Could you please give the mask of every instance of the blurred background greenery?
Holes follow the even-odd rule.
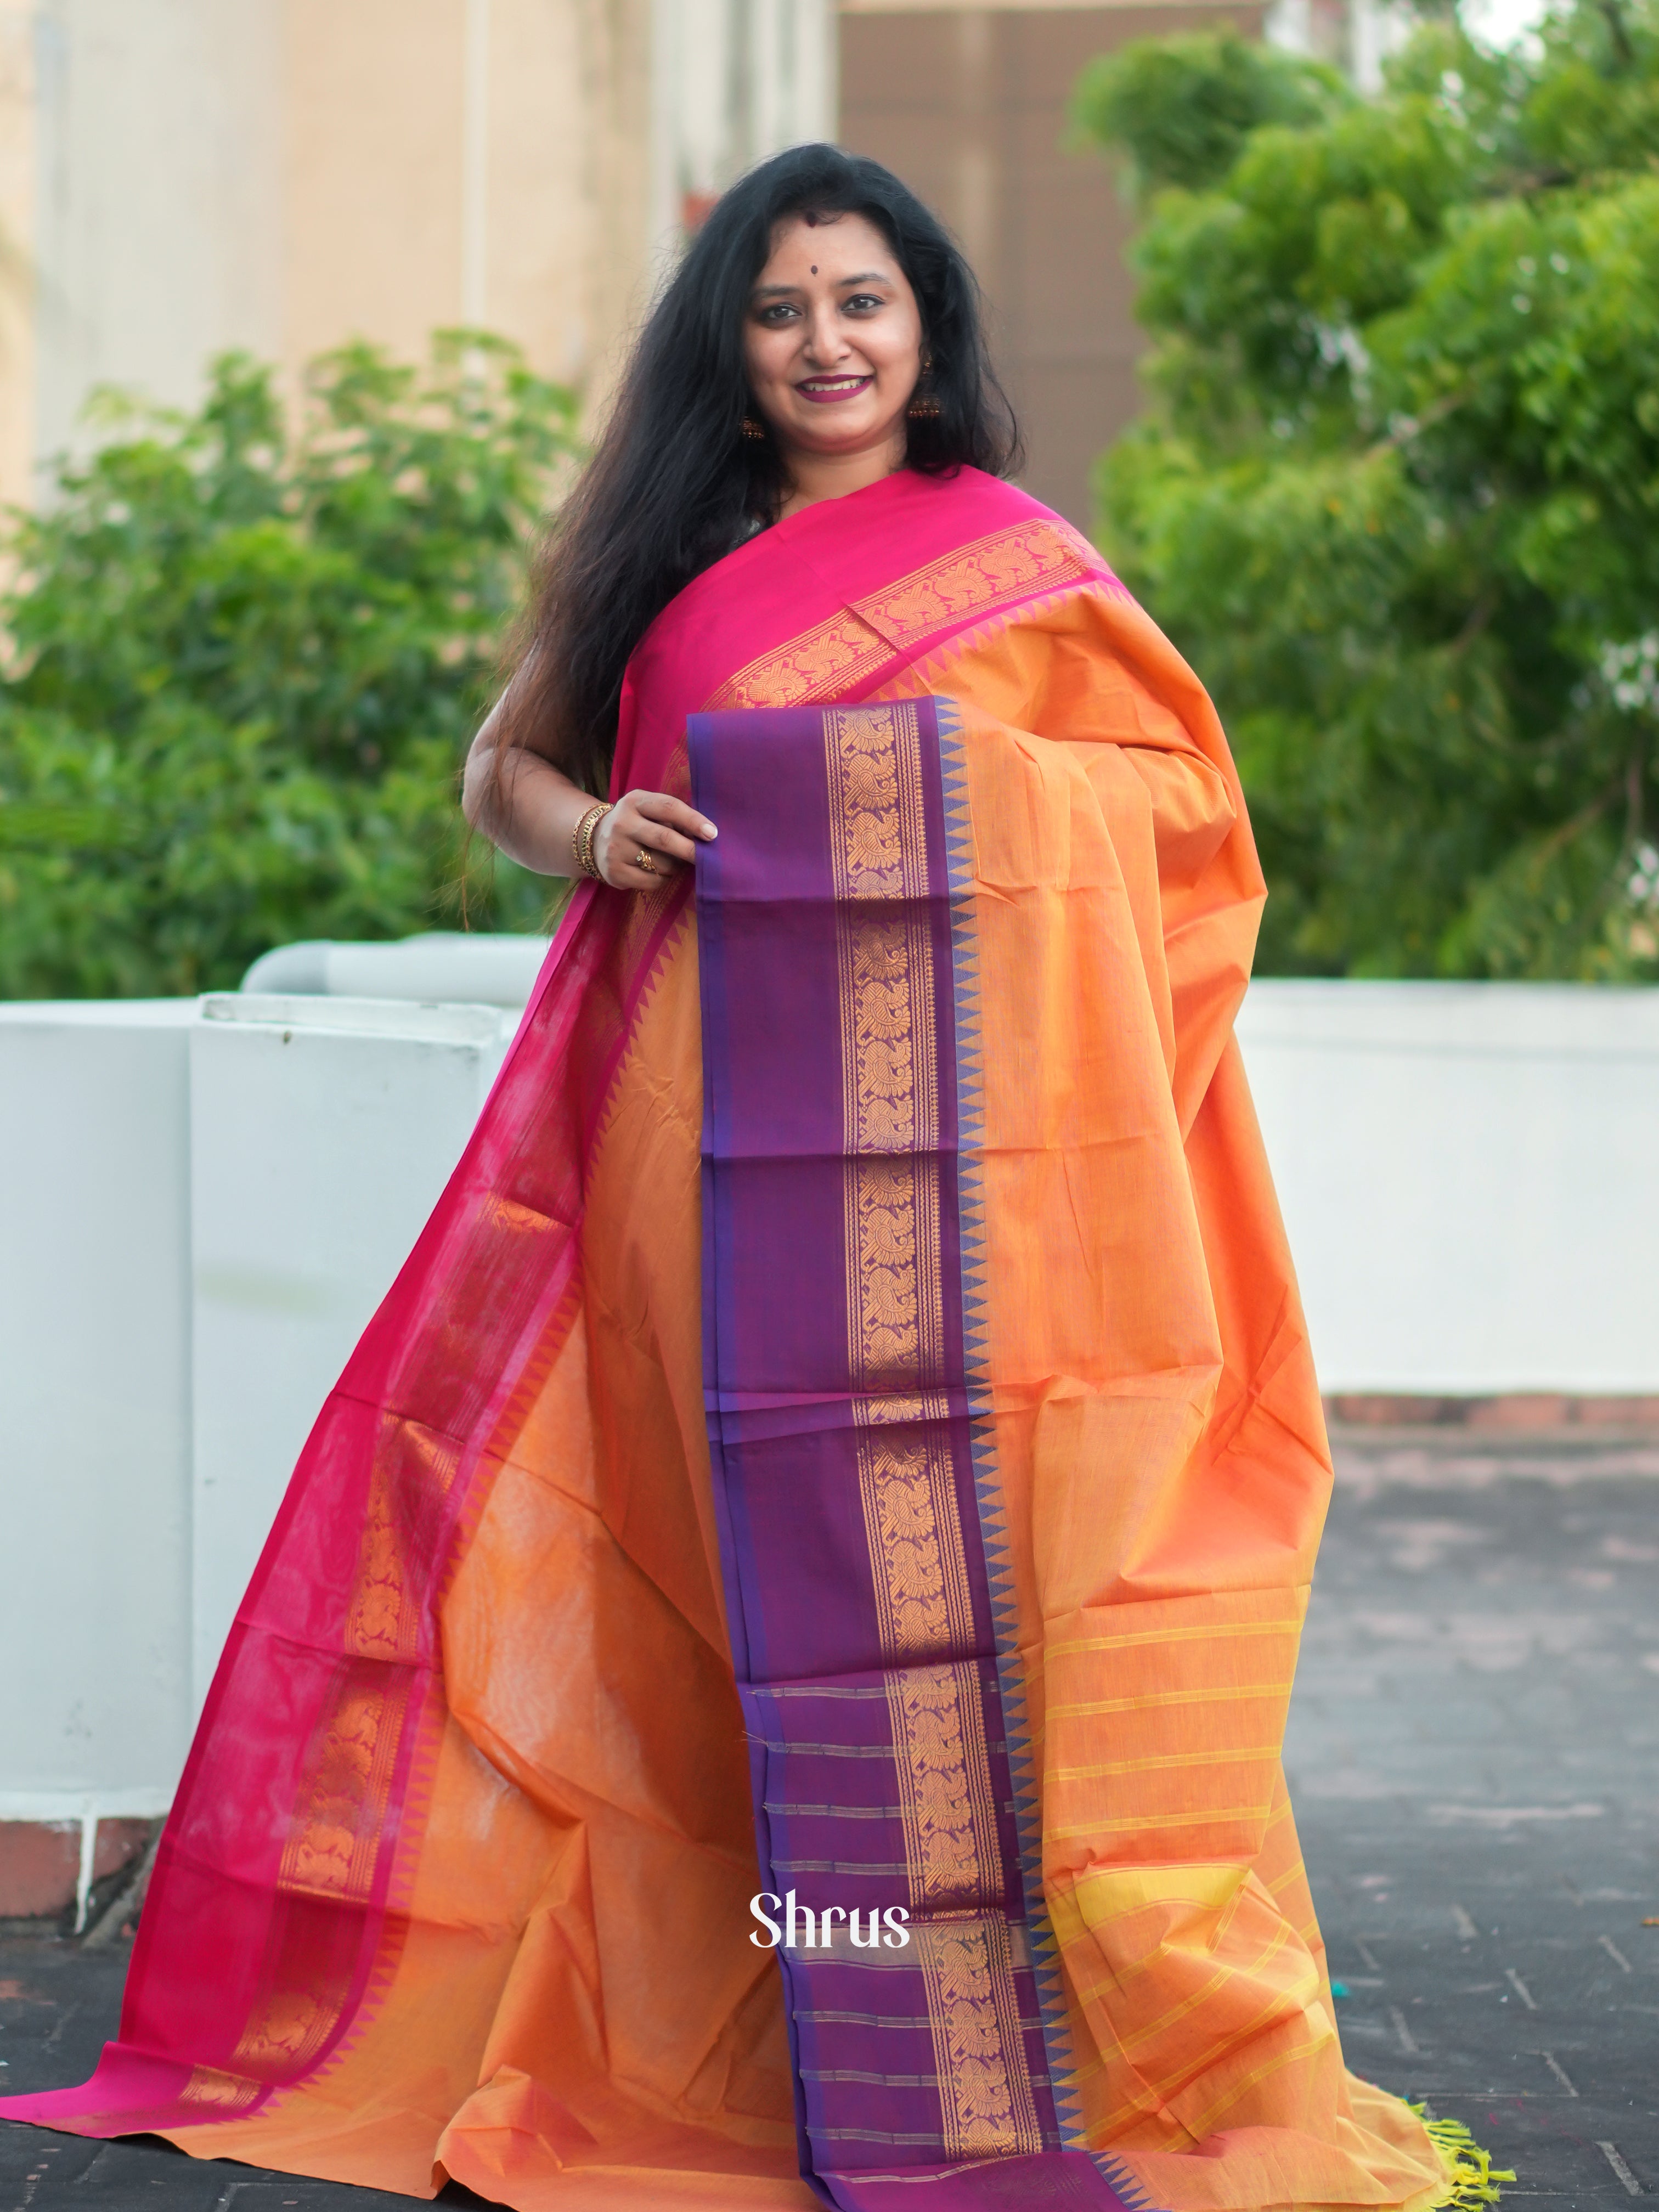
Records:
[[[1659,0],[1582,0],[1512,51],[1483,48],[1449,14],[1424,21],[1369,99],[1329,67],[1222,30],[1130,42],[1089,67],[1076,88],[1075,128],[1116,161],[1133,200],[1149,406],[1097,466],[1099,542],[1213,690],[1237,750],[1271,888],[1260,972],[1650,981],[1659,973]],[[455,801],[459,760],[489,693],[538,525],[578,458],[575,393],[536,375],[503,339],[448,331],[419,373],[361,344],[317,361],[297,425],[261,363],[227,355],[192,416],[105,400],[88,456],[62,463],[52,497],[10,521],[0,625],[0,996],[179,994],[233,984],[258,953],[299,937],[391,938],[443,923],[536,930],[553,888],[466,843]]]
[[[392,939],[461,917],[489,928],[540,928],[553,887],[466,842],[457,804],[459,763],[489,694],[537,525],[576,451],[574,393],[532,375],[510,345],[476,333],[445,332],[422,374],[358,345],[317,362],[300,427],[289,425],[267,368],[243,356],[219,359],[200,412],[184,416],[106,402],[92,457],[61,465],[54,498],[11,526],[12,580],[0,606],[9,650],[0,683],[0,997],[168,995],[234,985],[252,959],[273,945],[305,938]]]
[[[1659,851],[1654,747],[1659,672],[1659,29],[1652,9],[1601,0],[1553,15],[1521,52],[1485,52],[1449,17],[1421,25],[1370,101],[1317,64],[1223,33],[1134,43],[1093,67],[1076,94],[1079,125],[1117,151],[1145,216],[1135,248],[1152,405],[1097,469],[1101,544],[1212,688],[1237,751],[1271,887],[1259,970],[1382,975],[1650,980],[1659,973]]]

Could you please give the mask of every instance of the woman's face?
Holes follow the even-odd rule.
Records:
[[[771,255],[752,289],[745,325],[745,364],[754,398],[785,450],[839,457],[902,442],[905,410],[921,375],[921,322],[915,295],[883,234],[862,216],[846,214],[810,224],[801,216],[786,219],[775,230]]]

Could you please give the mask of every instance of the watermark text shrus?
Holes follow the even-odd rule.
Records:
[[[749,1941],[760,1948],[832,1948],[837,1921],[845,1923],[854,1947],[862,1949],[905,1948],[909,1944],[908,1911],[903,1906],[849,1908],[829,1905],[816,1910],[799,1904],[793,1888],[782,1896],[763,1891],[750,1899],[750,1913],[767,1932],[750,1931]],[[782,1916],[775,1919],[768,1905]]]

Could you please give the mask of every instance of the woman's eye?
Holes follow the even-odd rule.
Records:
[[[886,303],[879,295],[857,295],[851,296],[846,303],[848,309],[853,311],[866,311],[880,308]]]
[[[763,324],[778,325],[794,315],[798,311],[790,304],[783,302],[775,302],[761,309],[759,319]]]

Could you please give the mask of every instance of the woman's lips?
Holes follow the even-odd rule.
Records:
[[[833,404],[857,395],[874,383],[873,375],[866,375],[808,380],[794,387],[801,396],[815,404]]]

